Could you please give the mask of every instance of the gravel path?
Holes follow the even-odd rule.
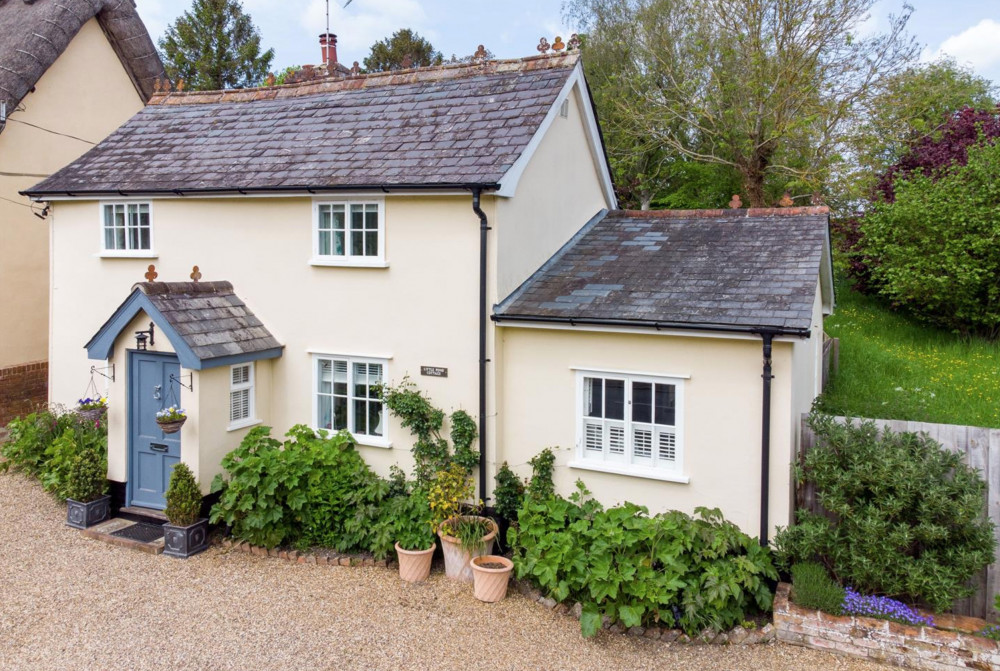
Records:
[[[728,669],[749,671],[838,669],[873,671],[885,667],[779,644],[741,647],[674,646],[602,632],[593,640],[582,639],[575,619],[551,613],[515,593],[499,604],[485,605],[472,598],[471,587],[456,585],[435,573],[427,584],[412,586],[401,582],[395,573],[384,569],[302,565],[213,548],[197,557],[184,561],[150,555],[84,538],[64,525],[65,509],[51,500],[34,482],[16,474],[0,475],[0,669],[301,669],[552,669]]]

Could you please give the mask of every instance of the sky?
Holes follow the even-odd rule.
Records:
[[[365,58],[372,44],[401,28],[412,28],[432,42],[446,57],[470,55],[482,43],[500,59],[534,55],[539,39],[544,36],[551,42],[557,34],[567,40],[574,28],[562,17],[562,0],[352,0],[346,8],[341,5],[347,0],[330,0],[330,28],[338,37],[338,61],[349,65]],[[922,58],[927,61],[946,53],[976,72],[1000,85],[1000,2],[996,0],[909,0],[914,10],[908,29],[922,46]],[[243,0],[243,5],[261,31],[264,45],[275,48],[274,70],[321,61],[318,38],[326,26],[326,0]],[[138,10],[155,39],[159,38],[170,24],[190,6],[190,0],[136,0]],[[889,14],[900,12],[903,0],[878,0],[865,27],[874,30],[887,24]]]

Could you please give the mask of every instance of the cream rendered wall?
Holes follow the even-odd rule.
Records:
[[[0,200],[0,309],[5,327],[0,340],[0,368],[20,363],[45,359],[47,354],[48,293],[49,273],[48,223],[35,217],[27,206],[30,201],[18,194],[78,157],[90,148],[90,144],[43,131],[25,122],[97,143],[143,107],[143,102],[96,20],[92,19],[83,26],[64,52],[39,80],[34,91],[24,98],[18,111],[8,110],[10,119],[0,134],[0,173],[19,173],[27,176],[15,177],[0,174],[0,196],[23,205]]]
[[[577,86],[569,97],[568,117],[556,116],[520,179],[515,196],[510,199],[498,199],[495,227],[498,259],[497,301],[504,299],[529,277],[600,210],[611,206],[603,194],[598,172],[589,148],[580,90]]]
[[[759,531],[762,344],[761,340],[630,334],[506,327],[499,329],[504,351],[502,409],[503,456],[520,476],[531,475],[527,461],[544,447],[558,447],[554,481],[560,494],[570,494],[579,478],[607,506],[627,500],[648,506],[653,513],[675,508],[690,513],[698,506],[719,507],[727,518],[755,537]],[[654,374],[691,376],[684,384],[684,474],[691,479],[685,484],[571,468],[567,464],[574,459],[577,434],[576,367]],[[787,524],[790,516],[788,493],[793,440],[790,430],[792,343],[776,341],[773,354],[772,437],[769,527]]]
[[[821,284],[817,281],[817,287],[813,305],[811,334],[809,338],[797,340],[793,346],[793,363],[794,371],[792,391],[791,426],[792,435],[796,436],[796,446],[800,446],[801,430],[801,415],[809,412],[815,399],[821,393],[822,375],[823,315]]]
[[[156,265],[159,281],[187,281],[193,265],[199,265],[205,280],[226,280],[285,347],[283,356],[271,364],[270,417],[264,418],[279,438],[292,424],[312,422],[313,352],[388,358],[387,378],[398,383],[407,373],[443,410],[464,409],[476,417],[478,400],[478,302],[479,226],[468,195],[448,197],[385,197],[386,268],[319,267],[311,265],[313,200],[306,198],[266,198],[166,199],[152,201],[153,259],[100,258],[100,208],[98,202],[65,201],[54,204],[50,395],[64,404],[78,399],[91,364],[83,347],[130,292],[151,263]],[[386,473],[393,462],[410,469],[410,434],[391,419],[388,431],[393,449],[360,446],[361,453],[378,472]],[[211,451],[189,462],[206,484],[210,454],[221,453],[239,437],[204,418],[198,442]],[[205,384],[196,384],[200,410],[227,419],[228,387],[224,374],[216,381],[213,371],[205,372]],[[420,377],[420,365],[449,367],[448,378]]]

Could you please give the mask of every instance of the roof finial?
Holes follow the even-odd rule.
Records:
[[[574,51],[579,49],[581,45],[581,41],[578,34],[574,33],[571,36],[567,44],[568,51]]]
[[[488,53],[483,44],[480,44],[475,52],[472,57],[472,62],[478,64],[484,64],[488,59]]]
[[[734,194],[731,200],[728,205],[732,209],[738,209],[742,207],[742,202],[739,194]]]
[[[352,66],[350,70],[352,74],[356,76],[360,74],[360,66],[358,61],[354,61]]]
[[[557,52],[563,51],[566,47],[565,43],[562,40],[561,36],[556,36],[555,41],[552,46],[552,49]]]
[[[158,76],[154,82],[154,92],[156,93],[160,93],[163,85],[161,80]]]
[[[536,49],[542,54],[546,54],[551,48],[549,43],[545,37],[542,37]]]
[[[402,69],[410,69],[413,65],[413,60],[412,55],[408,54],[403,57],[401,63]]]
[[[159,276],[155,269],[155,265],[149,264],[147,271],[144,276],[148,282],[153,282]]]
[[[269,87],[275,85],[276,81],[276,75],[272,72],[268,72],[265,82],[265,85]]]
[[[198,282],[202,277],[202,273],[201,273],[198,265],[194,265],[190,277],[194,282]]]
[[[176,89],[178,92],[182,92],[185,86],[185,82],[183,78],[179,78],[177,82]]]
[[[790,206],[794,205],[794,201],[791,197],[790,194],[787,190],[783,195],[781,199],[779,200],[778,205],[783,208],[792,207]]]

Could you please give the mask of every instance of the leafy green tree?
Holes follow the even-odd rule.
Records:
[[[274,49],[261,50],[261,35],[249,16],[244,12],[240,0],[194,0],[193,5],[169,27],[159,43],[168,76],[175,81],[184,80],[187,88],[194,90],[211,90],[256,86],[263,82],[274,56]]]
[[[978,334],[991,338],[1000,337],[1000,247],[996,242],[1000,237],[1000,182],[1000,142],[995,138],[983,138],[979,145],[968,147],[966,165],[956,162],[929,175],[915,171],[893,183],[894,201],[877,203],[861,222],[859,246],[869,269],[872,284],[880,294],[927,322],[966,334]]]
[[[443,60],[442,54],[434,49],[433,45],[427,40],[411,29],[400,29],[390,37],[375,43],[371,48],[369,56],[365,57],[363,63],[364,69],[368,72],[379,72],[403,69],[407,67],[423,67],[442,64]]]
[[[910,65],[917,56],[917,45],[904,33],[910,10],[891,18],[887,32],[861,37],[855,33],[876,0],[568,0],[567,15],[586,30],[593,50],[607,50],[617,62],[617,85],[630,89],[634,95],[617,97],[617,113],[632,119],[631,128],[646,130],[646,141],[665,146],[670,153],[696,161],[727,166],[739,174],[744,198],[752,207],[769,205],[769,180],[780,180],[798,195],[808,195],[823,187],[864,104],[886,81]]]

